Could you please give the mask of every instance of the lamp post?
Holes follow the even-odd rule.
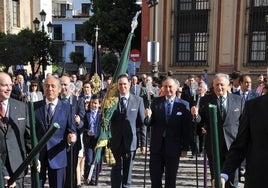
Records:
[[[156,5],[158,4],[158,0],[147,0],[146,3],[147,4],[149,8],[153,7],[153,40],[148,42],[147,45],[147,50],[148,48],[147,55],[147,60],[152,63],[152,70],[151,70],[153,78],[154,77],[158,77],[158,71],[159,53],[159,42],[157,42],[156,37]]]
[[[42,27],[41,25],[41,30],[43,33],[47,33],[45,32],[45,28],[44,24],[46,19],[46,13],[43,9],[39,14],[41,19]],[[47,64],[46,55],[46,53],[44,53],[43,52],[41,61],[42,63],[42,73],[45,79],[45,72]],[[35,31],[38,31],[40,27],[40,22],[38,18],[36,17],[33,21]],[[50,21],[47,25],[47,29],[48,33],[52,33],[52,30],[53,26],[51,22]],[[43,49],[43,51],[45,51],[48,49]]]

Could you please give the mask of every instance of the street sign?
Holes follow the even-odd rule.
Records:
[[[138,61],[139,59],[140,61],[140,51],[136,49],[132,49],[130,52],[130,60],[134,62]]]

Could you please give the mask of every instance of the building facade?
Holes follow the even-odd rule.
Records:
[[[159,4],[154,7],[148,8],[144,0],[142,7],[142,37],[141,41],[142,55],[141,71],[150,73],[152,69],[151,64],[147,62],[147,42],[155,40],[160,43],[160,60],[158,64],[159,74],[164,74],[170,70],[174,73],[182,77],[191,74],[202,74],[203,70],[207,69],[209,74],[213,75],[218,72],[230,73],[234,71],[238,71],[254,75],[260,73],[267,75],[268,60],[267,43],[268,35],[267,37],[268,25],[267,21],[268,9],[268,0],[170,0],[159,0]]]
[[[59,45],[60,49],[61,65],[65,66],[66,70],[73,72],[77,71],[78,69],[77,65],[73,64],[70,59],[70,52],[81,52],[83,55],[84,53],[85,61],[83,65],[86,68],[90,67],[93,57],[93,47],[86,42],[82,37],[79,31],[83,23],[89,19],[91,14],[91,5],[90,1],[86,0],[53,0],[52,20],[53,26],[53,39],[56,44]]]

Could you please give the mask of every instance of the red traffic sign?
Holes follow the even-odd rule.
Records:
[[[140,51],[136,49],[132,49],[130,52],[130,60],[134,62],[138,61],[139,59],[140,61]]]

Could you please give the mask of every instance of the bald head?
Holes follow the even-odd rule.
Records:
[[[0,99],[1,101],[9,99],[11,94],[12,88],[13,83],[12,82],[11,78],[8,74],[4,72],[0,72]]]

